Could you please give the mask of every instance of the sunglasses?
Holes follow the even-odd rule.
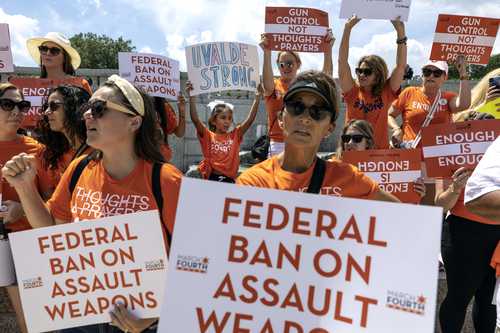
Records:
[[[373,69],[371,68],[361,68],[357,67],[359,68],[355,68],[355,71],[358,76],[360,76],[362,73],[365,76],[369,76],[373,74]]]
[[[93,119],[98,119],[102,117],[107,111],[109,109],[124,113],[132,116],[136,116],[140,115],[126,107],[111,101],[95,100],[90,102],[83,104],[80,110],[85,118],[85,113],[89,110]]]
[[[295,65],[294,64],[293,62],[280,62],[279,64],[280,68],[284,69],[285,67],[290,69],[291,68]]]
[[[422,72],[424,76],[424,77],[428,77],[432,74],[435,78],[438,78],[442,76],[443,74],[445,72],[439,69],[433,70],[428,68],[424,68],[423,67]]]
[[[20,113],[27,113],[29,110],[31,106],[31,102],[29,101],[24,100],[17,102],[10,99],[7,99],[3,98],[5,99],[0,99],[0,108],[5,111],[13,111],[16,105]]]
[[[50,101],[52,102],[47,102],[43,104],[42,109],[43,110],[46,112],[54,112],[58,110],[63,104],[62,102],[58,102]]]
[[[41,54],[45,54],[45,55],[50,53],[51,55],[55,56],[59,55],[62,51],[63,50],[57,47],[50,47],[42,45],[38,47],[38,48]]]
[[[344,144],[348,143],[352,140],[355,143],[360,143],[363,139],[368,138],[365,136],[360,134],[356,134],[352,135],[345,134],[341,136],[342,141]]]
[[[300,101],[286,101],[285,104],[285,110],[293,116],[299,116],[303,114],[307,109],[311,118],[316,121],[320,121],[325,119],[329,114],[333,117],[333,113],[325,106],[320,106],[314,105],[307,107]]]

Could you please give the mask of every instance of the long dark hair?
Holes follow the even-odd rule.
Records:
[[[63,70],[65,74],[70,75],[75,75],[75,70],[72,65],[71,63],[71,59],[67,52],[61,47],[60,47],[62,51],[63,55]],[[40,56],[41,71],[40,78],[47,78],[48,73],[44,65],[42,65],[42,60]]]
[[[79,141],[84,144],[86,140],[86,130],[85,125],[80,108],[83,104],[87,103],[90,98],[90,94],[81,87],[66,85],[62,85],[55,88],[51,89],[46,97],[47,99],[52,94],[58,92],[63,98],[63,104],[64,120],[63,125],[67,135],[70,139],[70,142],[63,133],[51,130],[48,120],[48,117],[44,115],[38,122],[36,131],[39,136],[37,137],[38,141],[44,144],[45,148],[42,154],[42,164],[45,169],[57,169],[60,158],[73,146]],[[42,107],[45,111],[47,106]]]
[[[364,56],[358,61],[358,68],[363,64],[361,63],[366,63],[367,66],[372,69],[375,75],[375,82],[372,88],[371,92],[373,96],[380,96],[388,79],[389,75],[388,69],[386,64],[384,60],[380,56],[374,55],[370,55]]]

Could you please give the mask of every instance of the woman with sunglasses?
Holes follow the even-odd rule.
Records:
[[[431,120],[427,120],[428,124],[440,124],[452,122],[452,114],[467,109],[471,101],[471,90],[469,85],[466,64],[461,57],[457,62],[456,66],[459,72],[460,78],[460,85],[458,97],[454,92],[445,91],[441,91],[441,87],[447,79],[448,71],[448,64],[444,61],[430,61],[425,64],[422,69],[423,82],[421,87],[408,87],[403,90],[399,96],[393,103],[389,111],[388,124],[392,131],[391,144],[396,147],[407,147],[411,145],[418,146],[419,142],[413,142],[413,140],[419,141],[420,133],[425,120],[432,116]],[[402,118],[402,127],[399,126],[396,119],[400,114]]]
[[[36,130],[38,134],[38,140],[46,146],[40,153],[41,166],[47,171],[49,176],[39,180],[47,184],[43,187],[50,189],[49,193],[44,194],[44,198],[48,199],[57,185],[62,175],[72,160],[84,154],[88,154],[91,150],[86,143],[86,131],[85,124],[80,107],[89,101],[90,97],[88,92],[82,88],[74,86],[62,85],[50,90],[47,100],[43,107],[43,116],[38,123]]]
[[[307,71],[298,75],[284,97],[284,109],[278,116],[278,124],[283,131],[284,137],[284,151],[252,167],[241,174],[237,180],[238,184],[267,188],[296,191],[307,191],[311,181],[318,159],[317,154],[321,141],[334,131],[336,118],[339,110],[337,93],[335,83],[331,77],[321,72],[313,71]],[[324,177],[319,189],[320,194],[327,195],[393,201],[398,201],[395,197],[379,189],[377,184],[351,165],[337,160],[330,161],[320,161],[325,163]]]
[[[18,193],[29,221],[33,227],[41,227],[81,220],[89,220],[114,215],[122,211],[132,212],[157,209],[152,183],[152,175],[154,166],[164,162],[159,149],[159,138],[156,134],[157,123],[152,103],[147,95],[119,76],[113,74],[104,85],[93,94],[84,114],[87,133],[87,143],[96,150],[88,164],[81,172],[74,189],[75,193],[92,193],[92,195],[71,195],[69,184],[75,169],[85,157],[81,157],[72,162],[63,175],[51,199],[45,204],[40,196],[33,189],[35,159],[25,154],[18,155],[5,164],[2,170],[2,174]],[[160,171],[160,185],[163,196],[163,207],[160,217],[168,233],[172,234],[179,189],[182,174],[172,165],[162,164]],[[151,327],[157,319],[136,319],[120,304],[111,314],[112,322],[119,329],[106,325],[98,325],[62,330],[63,333],[102,332],[156,332],[155,328]],[[87,209],[90,204],[100,206],[95,209]],[[97,196],[104,199],[96,203],[93,198]],[[125,200],[106,199],[117,197],[124,197]],[[132,194],[138,199],[125,199]]]
[[[277,122],[277,116],[283,107],[283,97],[288,89],[289,84],[294,80],[301,65],[301,60],[299,54],[293,51],[282,51],[278,52],[276,61],[280,75],[279,78],[274,78],[271,57],[271,42],[266,34],[262,34],[260,44],[264,54],[263,72],[262,76],[264,92],[265,107],[268,117],[268,134],[270,138],[269,156],[275,155],[283,151],[284,145],[284,141],[283,133]],[[325,37],[325,41],[328,45],[324,55],[324,59],[323,72],[329,75],[333,74],[332,48],[335,40],[331,29],[327,29],[327,33]]]
[[[397,33],[396,45],[397,44],[396,66],[389,77],[386,62],[378,55],[370,55],[364,56],[359,60],[355,70],[357,81],[353,78],[348,61],[349,55],[349,43],[351,30],[361,19],[354,16],[346,21],[340,46],[338,63],[340,87],[346,104],[347,113],[345,119],[346,123],[353,119],[362,119],[368,121],[374,129],[375,148],[380,149],[388,148],[387,112],[392,102],[398,95],[405,72],[407,61],[407,49],[404,23],[398,19],[391,21]]]
[[[79,54],[75,48],[71,46],[70,40],[63,35],[57,32],[50,32],[44,37],[36,37],[27,40],[27,47],[30,54],[35,62],[40,65],[41,71],[40,78],[56,79],[58,80],[67,79],[75,76],[75,72],[82,62]],[[77,84],[91,94],[92,90],[87,80],[83,78],[79,78],[71,84]]]

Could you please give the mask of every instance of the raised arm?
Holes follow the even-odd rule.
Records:
[[[349,52],[349,46],[350,34],[353,27],[361,20],[355,15],[349,18],[345,24],[340,46],[339,50],[338,67],[339,81],[342,92],[346,93],[352,89],[355,84],[354,78],[352,76],[351,69],[348,62]]]
[[[262,96],[263,92],[263,88],[261,83],[259,83],[258,87],[257,85],[257,90],[255,94],[255,98],[246,119],[241,123],[240,128],[241,136],[243,136],[250,127],[254,121],[256,117],[257,112],[259,108],[260,100]]]
[[[328,45],[327,48],[324,53],[324,58],[323,73],[324,73],[331,76],[333,75],[333,65],[332,54],[332,50],[335,40],[331,28],[327,28],[327,33],[325,37],[325,41]]]
[[[471,101],[471,89],[468,76],[467,69],[467,64],[463,56],[459,56],[455,64],[460,76],[459,91],[459,95],[451,100],[449,106],[452,113],[460,112],[469,108]]]
[[[185,118],[185,109],[186,104],[184,96],[181,94],[179,94],[178,99],[178,107],[179,117],[178,124],[174,132],[175,135],[180,138],[184,136],[185,132],[185,123],[186,125]]]
[[[198,135],[202,136],[204,132],[205,129],[205,125],[199,119],[196,107],[196,98],[195,96],[191,96],[191,92],[193,89],[192,83],[190,81],[186,81],[186,92],[188,96],[189,100],[190,108],[190,116],[193,123],[197,131]]]
[[[400,20],[400,16],[395,20],[391,20],[391,24],[392,23],[397,33],[397,47],[396,62],[396,66],[391,74],[390,81],[390,85],[393,92],[395,92],[399,90],[401,86],[404,76],[407,63],[407,38],[405,32],[405,27],[403,21]]]
[[[263,70],[262,77],[263,83],[264,95],[267,96],[271,95],[274,91],[274,78],[272,66],[270,44],[269,40],[266,34],[261,34],[261,40],[259,44],[262,49],[264,54],[263,57]]]
[[[402,142],[403,138],[403,133],[402,129],[398,124],[396,119],[401,113],[401,111],[393,105],[391,105],[388,111],[388,125],[391,130],[392,134],[391,135],[391,142],[394,147],[398,147],[401,142]]]

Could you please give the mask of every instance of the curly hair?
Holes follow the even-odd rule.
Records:
[[[358,68],[364,63],[373,70],[375,77],[375,82],[373,86],[371,91],[372,95],[376,96],[380,96],[388,79],[389,75],[388,69],[386,64],[384,60],[380,56],[374,55],[370,55],[364,56],[358,61]]]
[[[64,119],[63,124],[66,135],[64,133],[51,130],[47,116],[45,115],[38,121],[36,131],[38,135],[37,140],[46,146],[42,154],[42,162],[45,169],[57,169],[60,158],[73,146],[75,146],[78,141],[84,143],[86,140],[86,130],[85,125],[80,108],[83,104],[87,103],[90,98],[90,94],[81,87],[66,85],[62,85],[49,90],[47,98],[52,94],[58,92],[63,98],[63,105]],[[46,110],[47,106],[45,104],[42,110]]]

